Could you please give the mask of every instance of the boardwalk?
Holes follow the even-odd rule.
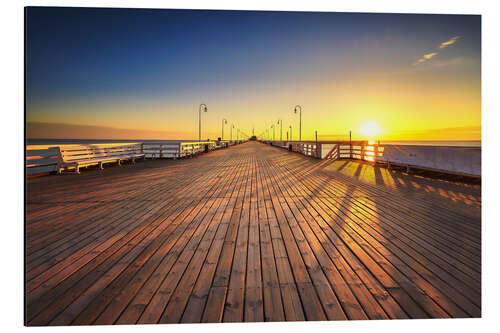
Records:
[[[321,161],[255,142],[183,160],[157,160],[70,175],[41,177],[27,181],[26,250],[27,325],[60,325],[256,321],[477,317],[481,316],[481,204],[480,187],[414,177],[350,161]]]

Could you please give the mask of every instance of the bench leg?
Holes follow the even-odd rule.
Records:
[[[121,166],[121,160],[118,160],[118,166]]]
[[[75,169],[75,172],[78,174],[80,174],[79,165],[77,165]]]
[[[135,164],[135,158],[132,158],[132,163]]]
[[[102,170],[103,170],[103,164],[101,161],[99,164],[99,169]]]

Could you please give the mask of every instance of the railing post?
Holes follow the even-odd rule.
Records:
[[[350,153],[350,159],[354,158],[352,156],[352,132],[351,130],[349,134],[350,140],[349,138]]]
[[[60,146],[57,146],[57,164],[56,162],[57,168],[57,173],[59,174],[61,173],[61,169],[63,161],[62,154]]]

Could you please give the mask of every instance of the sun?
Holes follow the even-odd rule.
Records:
[[[373,121],[363,123],[360,127],[360,131],[364,136],[372,138],[373,137],[381,133],[381,129],[379,124],[378,123]]]

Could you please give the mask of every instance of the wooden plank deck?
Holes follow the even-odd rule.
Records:
[[[331,161],[317,160],[255,142],[248,143],[184,160],[157,160],[70,175],[41,177],[27,180],[26,247],[26,319],[28,326],[52,325],[323,320],[409,318],[481,317],[481,186],[421,178],[352,161]]]

